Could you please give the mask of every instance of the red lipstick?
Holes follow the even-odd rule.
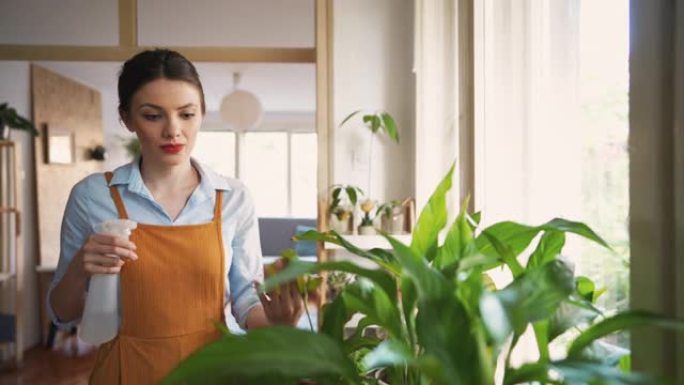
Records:
[[[176,154],[182,151],[185,145],[181,144],[169,144],[167,145],[162,145],[161,147],[164,152],[168,154]]]

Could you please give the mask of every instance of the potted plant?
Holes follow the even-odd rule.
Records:
[[[329,187],[331,200],[328,207],[330,228],[342,234],[349,234],[353,233],[354,219],[354,212],[359,196],[363,196],[364,192],[358,187],[351,185],[335,184]]]
[[[367,199],[361,202],[360,208],[363,213],[363,216],[360,224],[358,228],[358,233],[361,235],[373,235],[378,234],[374,226],[374,219],[370,216],[375,204],[371,199]]]
[[[406,233],[405,224],[405,205],[406,201],[395,200],[391,200],[380,205],[375,213],[381,217],[381,230],[390,234],[402,234]]]
[[[392,142],[399,143],[399,137],[395,119],[386,111],[365,112],[364,110],[358,110],[351,113],[343,119],[339,126],[340,128],[352,120],[352,118],[360,114],[361,114],[362,123],[369,129],[370,134],[370,138],[368,156],[368,162],[369,168],[367,189],[369,198],[372,197],[371,192],[373,141],[375,135],[381,135],[384,133]]]
[[[9,130],[11,129],[24,130],[29,132],[34,135],[38,135],[38,132],[31,121],[18,114],[16,110],[8,105],[8,103],[2,103],[0,106],[0,140],[9,140]]]
[[[610,247],[586,224],[557,218],[534,227],[505,220],[482,229],[479,213],[466,213],[467,201],[453,223],[447,227],[446,193],[451,187],[452,168],[429,199],[415,226],[411,243],[407,245],[384,233],[393,251],[360,249],[335,232],[306,232],[297,238],[334,243],[359,256],[374,262],[375,268],[362,267],[350,261],[309,263],[294,261],[284,270],[264,283],[264,291],[303,275],[327,271],[339,271],[354,274],[357,278],[342,288],[335,299],[323,307],[320,333],[281,327],[252,330],[242,336],[227,335],[190,356],[165,379],[164,384],[236,383],[245,384],[294,384],[309,380],[319,384],[379,384],[376,374],[381,373],[382,381],[394,384],[495,385],[495,372],[504,385],[536,383],[550,384],[654,384],[658,381],[650,376],[625,372],[630,363],[625,351],[607,355],[600,338],[625,329],[648,325],[684,330],[684,321],[668,319],[642,311],[629,311],[609,316],[596,307],[594,301],[600,293],[587,277],[575,277],[572,270],[560,255],[567,235],[580,236],[602,247]],[[534,331],[539,358],[519,366],[511,365],[511,353],[528,327]],[[493,268],[509,270],[514,280],[501,289],[490,284],[485,271]],[[345,333],[345,327],[354,313],[362,316],[353,333]],[[561,358],[550,355],[552,345],[564,347],[565,354]],[[381,328],[382,333],[365,333],[369,327]],[[447,232],[443,238],[438,235],[443,228]]]

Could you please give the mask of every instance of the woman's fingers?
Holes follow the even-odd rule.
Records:
[[[90,253],[104,255],[112,256],[120,258],[124,258],[132,260],[136,260],[138,257],[136,253],[131,249],[119,246],[110,245],[102,244],[95,244],[88,247],[86,251]]]
[[[85,254],[83,258],[84,266],[85,270],[92,274],[109,274],[118,273],[124,264],[123,260],[117,257],[103,256],[95,254]]]
[[[268,319],[274,324],[283,324],[294,325],[299,319],[303,311],[303,304],[295,282],[282,285],[275,289],[267,293],[260,293],[261,302]]]
[[[92,234],[88,243],[94,249],[91,251],[103,254],[114,254],[125,258],[136,259],[138,255],[134,252],[137,248],[135,244],[126,238],[118,236],[105,234]]]
[[[121,268],[126,260],[136,260],[138,257],[135,251],[136,247],[134,243],[125,238],[117,236],[104,234],[92,234],[88,239],[82,248],[83,262],[83,269],[90,274],[112,274],[120,272]]]

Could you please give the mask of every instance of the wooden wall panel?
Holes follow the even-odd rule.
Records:
[[[36,259],[41,266],[56,266],[59,257],[60,229],[64,210],[71,188],[84,177],[92,173],[102,171],[102,162],[89,160],[89,150],[95,146],[104,143],[101,104],[101,97],[99,92],[75,81],[36,65],[32,65],[31,72],[32,107],[34,121],[42,134],[34,139],[34,159],[36,183],[37,219],[38,234],[37,238],[39,255]],[[70,164],[47,164],[45,150],[45,125],[70,130],[73,134],[75,143],[74,162]]]

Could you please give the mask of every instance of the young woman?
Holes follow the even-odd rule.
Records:
[[[260,298],[254,286],[263,279],[258,229],[253,204],[246,188],[240,182],[216,174],[190,157],[205,111],[203,89],[194,65],[177,52],[160,49],[141,52],[123,64],[118,84],[120,118],[129,130],[138,136],[142,149],[141,157],[109,173],[90,175],[74,186],[66,207],[61,232],[61,247],[58,267],[48,295],[48,310],[53,321],[63,328],[77,324],[82,314],[88,279],[93,274],[120,274],[120,330],[115,339],[99,347],[96,364],[90,380],[94,384],[155,384],[189,354],[220,336],[214,322],[225,322],[224,311],[230,309],[242,328],[254,328],[277,324],[294,324],[302,313],[303,306],[293,283]],[[93,233],[95,224],[114,218],[127,218],[139,223],[129,239]]]

